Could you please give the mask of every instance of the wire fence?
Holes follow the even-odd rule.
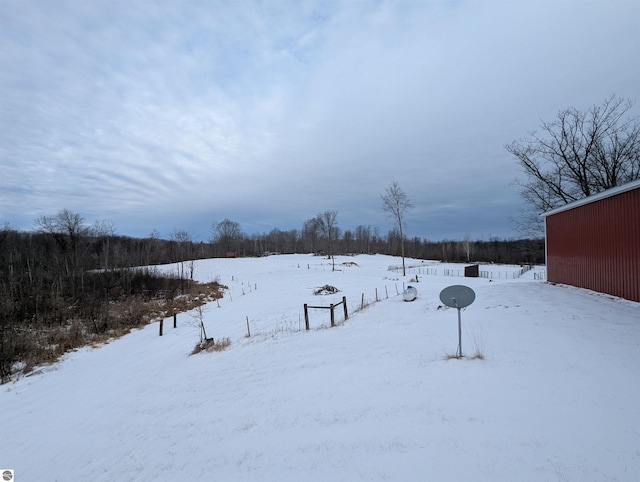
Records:
[[[439,266],[407,266],[406,273],[410,275],[442,276],[453,277],[465,277],[465,267],[456,268]],[[510,269],[489,269],[479,269],[479,277],[491,279],[517,279],[527,272],[533,269],[534,265],[524,265],[518,268],[514,267]],[[388,270],[398,273],[402,273],[402,266],[390,266]],[[545,279],[544,273],[534,273],[534,279]]]

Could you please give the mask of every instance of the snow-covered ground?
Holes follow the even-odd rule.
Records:
[[[0,468],[15,470],[15,481],[378,481],[640,481],[640,304],[538,280],[539,267],[513,280],[503,274],[520,268],[491,266],[493,279],[444,276],[462,268],[412,260],[406,277],[388,267],[401,264],[399,259],[386,256],[339,257],[334,272],[327,260],[305,255],[285,255],[256,259],[219,259],[196,262],[196,276],[205,282],[216,278],[230,288],[224,298],[203,310],[207,336],[232,339],[226,351],[189,355],[200,338],[196,317],[180,314],[176,330],[168,318],[160,338],[157,322],[99,348],[78,350],[37,374],[0,386]],[[457,310],[440,307],[439,291],[454,283],[468,285],[476,291],[476,301],[462,312],[462,349],[467,358],[450,360],[458,345]],[[350,317],[344,322],[341,306],[336,311],[337,327],[329,328],[329,310],[310,309],[310,331],[305,331],[303,304],[317,306],[340,302],[346,296]],[[418,300],[405,303],[400,293],[408,283],[418,288]],[[318,297],[312,292],[325,284],[337,287],[340,293]],[[485,360],[470,358],[480,351]]]

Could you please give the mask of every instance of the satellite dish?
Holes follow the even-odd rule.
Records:
[[[462,358],[461,327],[461,317],[460,313],[461,309],[466,307],[473,303],[475,299],[475,292],[469,287],[462,285],[452,285],[442,290],[439,297],[440,297],[441,302],[450,307],[458,309],[458,327],[459,341],[457,354],[457,358]]]
[[[474,302],[475,298],[475,292],[469,287],[462,285],[453,285],[441,290],[440,297],[441,302],[447,306],[460,309],[468,306]]]

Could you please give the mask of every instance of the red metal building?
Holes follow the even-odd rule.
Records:
[[[589,289],[640,302],[640,181],[634,181],[545,213],[547,277],[548,281],[566,284]]]

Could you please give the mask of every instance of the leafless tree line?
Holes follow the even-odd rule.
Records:
[[[210,255],[203,247],[183,238],[164,240],[153,237],[138,239],[116,235],[114,228],[106,223],[87,225],[80,214],[63,209],[57,214],[36,219],[34,232],[19,232],[6,226],[0,229],[0,379],[5,382],[14,371],[55,358],[66,351],[105,337],[115,336],[146,322],[163,306],[174,306],[177,295],[186,293],[194,288],[193,269],[165,274],[154,268],[153,264],[182,261]]]

